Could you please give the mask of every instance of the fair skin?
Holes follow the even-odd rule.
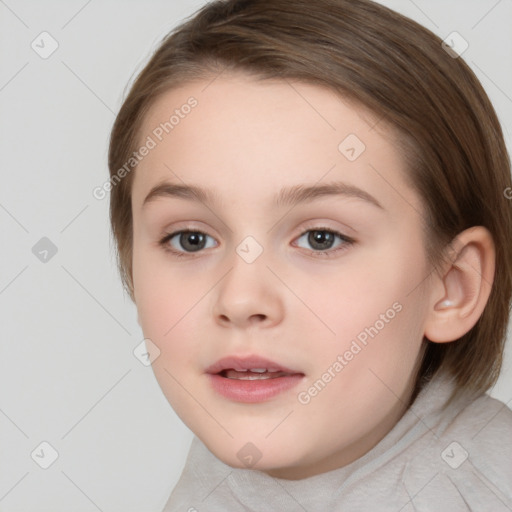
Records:
[[[413,389],[416,367],[425,336],[436,342],[451,342],[474,326],[487,300],[494,271],[492,239],[484,228],[468,229],[451,246],[450,260],[439,274],[430,272],[422,237],[423,208],[419,197],[405,182],[406,169],[388,126],[325,89],[309,85],[223,74],[209,85],[210,80],[188,83],[165,93],[145,116],[140,141],[193,95],[199,103],[139,164],[132,183],[134,296],[143,333],[161,350],[152,366],[162,390],[177,414],[219,459],[234,467],[246,467],[236,454],[248,441],[254,444],[262,455],[253,467],[276,477],[291,479],[303,478],[344,466],[365,454],[390,431],[406,410]],[[260,403],[242,403],[223,397],[212,388],[204,369],[226,355],[258,354],[304,373],[298,386]],[[401,307],[366,344],[307,404],[298,400],[299,393],[310,388],[365,329],[374,325],[395,303]],[[339,181],[363,191],[378,203],[352,195],[324,195],[293,206],[272,204],[281,188],[303,185],[322,185]],[[163,181],[200,187],[214,194],[217,202],[210,204],[184,197],[160,196],[142,205],[150,189]],[[159,242],[165,235],[187,229],[206,234],[204,249],[194,252],[180,244],[180,234],[165,243],[184,257],[168,252]],[[353,240],[352,244],[336,236],[329,248],[318,248],[304,233],[327,228]],[[367,149],[352,162],[337,147],[350,134],[356,134]],[[264,251],[250,264],[235,251],[247,236],[252,236]]]

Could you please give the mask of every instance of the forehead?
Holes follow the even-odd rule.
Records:
[[[403,187],[404,162],[394,142],[396,133],[367,110],[356,106],[327,88],[289,80],[258,80],[245,75],[235,74],[184,84],[163,94],[153,105],[145,117],[139,139],[142,143],[150,138],[155,145],[137,166],[132,191],[133,207],[139,206],[150,189],[164,180],[200,185],[233,200],[239,197],[257,200],[275,195],[277,189],[299,183],[315,183],[341,179],[354,186],[376,190],[384,184],[379,168],[399,188]]]

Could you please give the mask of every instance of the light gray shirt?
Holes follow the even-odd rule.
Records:
[[[300,480],[274,478],[258,470],[232,468],[216,458],[196,435],[193,439],[183,472],[166,505],[163,512],[235,512],[239,511],[320,512],[332,511],[355,512],[455,512],[462,511],[485,512],[512,512],[512,412],[504,403],[485,395],[470,401],[459,400],[445,410],[440,410],[453,389],[453,383],[445,378],[437,378],[424,388],[410,407],[395,426],[379,443],[363,456],[347,466]]]

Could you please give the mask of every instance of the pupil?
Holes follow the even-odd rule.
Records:
[[[317,248],[321,250],[327,249],[331,247],[334,237],[332,233],[325,231],[311,231],[308,238],[308,241],[314,248],[317,243]]]
[[[201,250],[204,246],[205,237],[202,233],[194,232],[183,232],[180,237],[180,243],[183,248],[187,250],[194,251]]]

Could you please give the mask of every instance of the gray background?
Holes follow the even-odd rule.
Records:
[[[138,511],[161,511],[179,476],[192,436],[166,402],[151,370],[134,357],[133,350],[143,339],[134,307],[121,288],[109,235],[108,199],[96,200],[91,191],[108,180],[107,153],[109,132],[128,86],[165,33],[205,2],[198,0],[163,0],[139,1],[101,0],[46,1],[0,0],[0,136],[1,152],[0,225],[3,249],[0,253],[0,305],[2,346],[0,357],[0,511]],[[464,56],[484,85],[499,114],[509,144],[512,148],[512,0],[467,1],[387,0],[382,2],[422,23],[443,38],[457,30],[470,44]],[[508,403],[512,398],[511,344],[509,340],[504,371],[491,394]],[[45,60],[30,47],[43,30],[49,32],[60,46]],[[43,236],[51,240],[58,252],[43,263],[31,250]],[[43,463],[50,451],[38,446],[46,440],[60,455],[48,469],[42,469],[31,456]]]

